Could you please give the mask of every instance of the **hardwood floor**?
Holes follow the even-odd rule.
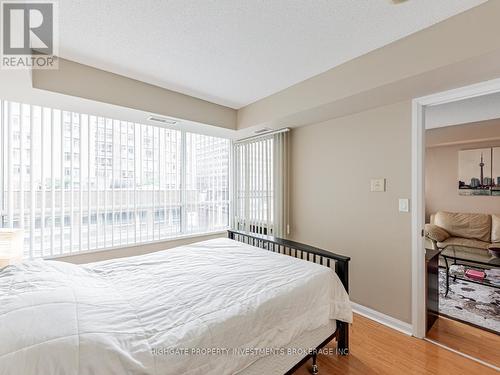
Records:
[[[440,316],[428,333],[427,337],[451,348],[479,359],[495,366],[500,367],[500,336],[460,322]]]
[[[378,323],[355,314],[353,324],[351,328],[351,354],[346,357],[318,355],[319,374],[347,374],[351,375],[386,374],[414,374],[477,374],[486,375],[499,373],[494,370],[426,341],[411,337],[389,328]],[[310,361],[296,371],[296,375],[303,375],[310,374],[309,370],[311,365]],[[334,342],[329,345],[335,346]]]

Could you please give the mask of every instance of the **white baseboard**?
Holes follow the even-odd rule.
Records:
[[[352,308],[354,312],[367,318],[372,320],[410,336],[412,335],[412,325],[372,309],[356,303],[352,302]]]

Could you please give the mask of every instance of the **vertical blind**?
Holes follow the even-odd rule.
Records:
[[[75,253],[161,240],[188,234],[211,232],[227,228],[229,219],[229,164],[230,140],[160,127],[8,101],[0,101],[0,159],[1,163],[0,180],[0,227],[25,229],[25,257],[35,258]]]
[[[234,143],[233,152],[234,156],[233,205],[233,227],[238,230],[282,237],[289,234],[289,224],[288,201],[289,197],[288,172],[289,135],[287,130],[272,134]]]

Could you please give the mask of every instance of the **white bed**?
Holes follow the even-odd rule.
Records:
[[[265,369],[267,374],[284,373],[282,368],[297,362],[293,356],[266,356],[270,348],[282,348],[294,344],[307,346],[334,330],[335,319],[351,323],[352,314],[348,295],[334,271],[327,267],[264,250],[236,241],[221,238],[145,255],[83,265],[76,265],[53,261],[32,261],[0,270],[0,374],[65,374],[107,374],[256,374]]]
[[[315,348],[329,338],[336,329],[336,321],[331,319],[329,323],[313,330],[305,332],[283,347],[287,351],[287,355],[276,354],[267,356],[260,358],[245,369],[238,373],[238,375],[280,375],[284,374],[303,359],[306,354],[311,348]]]

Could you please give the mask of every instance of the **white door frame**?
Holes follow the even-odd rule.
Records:
[[[425,324],[425,302],[426,298],[425,281],[425,262],[424,241],[422,234],[425,222],[425,111],[426,107],[438,105],[500,92],[500,79],[493,80],[417,98],[412,101],[412,200],[413,204],[412,215],[412,329],[414,337],[424,338],[426,333]]]

